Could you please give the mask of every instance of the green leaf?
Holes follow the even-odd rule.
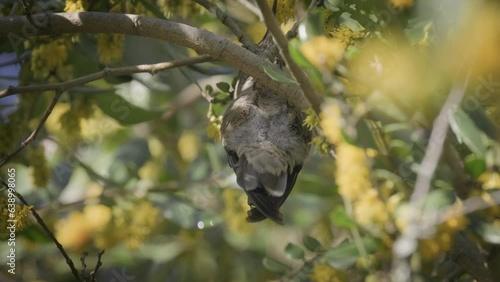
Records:
[[[340,10],[340,8],[338,7],[342,6],[344,1],[342,0],[327,0],[325,1],[324,2],[324,6],[330,10],[335,12]]]
[[[449,190],[438,189],[429,192],[425,199],[423,208],[424,212],[427,212],[434,213],[434,212],[450,205],[455,201],[455,197],[453,191]]]
[[[333,222],[337,227],[349,229],[356,227],[356,223],[354,219],[353,219],[347,214],[343,208],[339,207],[337,207],[330,215],[330,217]]]
[[[228,83],[224,82],[218,82],[216,85],[222,92],[229,93],[230,85]]]
[[[364,119],[361,119],[356,125],[356,133],[357,131],[356,143],[361,147],[367,149],[367,148],[371,148],[377,150],[379,149],[372,130],[371,126],[370,126],[368,121]]]
[[[208,94],[212,94],[213,92],[213,87],[210,85],[206,85],[205,88],[206,93]]]
[[[322,247],[319,241],[316,239],[310,236],[307,235],[303,237],[303,243],[305,247],[309,250],[313,252],[317,252],[322,250]]]
[[[340,21],[341,23],[345,23],[347,27],[353,31],[353,32],[357,32],[365,30],[365,28],[356,20],[351,18],[351,14],[347,12],[343,12],[340,17]]]
[[[464,160],[465,171],[469,174],[475,179],[477,179],[486,169],[486,163],[484,159],[479,157],[474,154],[472,154],[467,156]]]
[[[450,117],[450,125],[453,131],[459,140],[465,144],[471,151],[475,153],[479,156],[484,158],[486,153],[487,149],[491,143],[489,139],[485,133],[479,129],[465,112],[461,109],[457,109]]]
[[[297,259],[299,260],[304,259],[305,254],[304,249],[300,246],[296,244],[292,243],[288,243],[286,247],[285,248],[285,252],[288,257],[293,259]]]
[[[338,246],[331,249],[325,254],[324,258],[332,267],[341,269],[345,269],[355,264],[356,262],[361,256],[357,246],[354,242],[344,242]],[[374,253],[377,249],[379,245],[379,241],[372,237],[366,237],[360,240],[368,254]]]
[[[263,260],[263,263],[264,267],[270,271],[281,274],[283,274],[289,270],[289,268],[284,264],[273,259],[269,257],[265,257]]]
[[[400,158],[404,159],[410,157],[412,154],[412,149],[410,145],[403,141],[398,139],[393,139],[395,140],[391,140],[389,146],[390,153]]]
[[[298,83],[294,80],[285,75],[283,72],[279,71],[266,67],[264,67],[264,70],[266,74],[274,80],[279,82],[286,83],[290,83],[298,85]]]
[[[130,125],[148,121],[158,118],[164,113],[161,111],[148,110],[143,108],[138,107],[130,103],[122,97],[116,94],[107,92],[109,93],[90,94],[93,98],[99,108],[107,115],[118,121],[121,125]]]

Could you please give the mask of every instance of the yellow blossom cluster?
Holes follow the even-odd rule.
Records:
[[[103,64],[108,65],[122,58],[123,52],[123,47],[125,36],[122,34],[97,34],[97,51],[99,55],[100,60]]]
[[[492,171],[486,171],[479,176],[478,180],[484,190],[496,189],[500,189],[500,173]]]
[[[277,0],[276,18],[280,24],[285,24],[291,20],[293,20],[296,18],[295,5],[295,0]],[[276,0],[270,0],[268,0],[268,4],[272,9],[273,2]]]
[[[449,219],[443,223],[439,225],[435,233],[431,238],[427,238],[420,240],[419,245],[419,251],[423,259],[429,261],[435,260],[436,256],[444,252],[449,251],[453,243],[454,237],[456,232],[461,230],[466,227],[468,223],[468,219],[463,216],[458,216]]]
[[[82,12],[86,11],[85,7],[86,1],[82,0],[66,0],[65,3],[64,13],[65,12]]]
[[[160,9],[167,17],[172,15],[181,16],[185,17],[189,15],[193,15],[201,13],[204,9],[194,1],[174,0],[157,0],[157,4]]]
[[[357,31],[357,32],[351,30],[345,23],[341,23],[341,24],[337,26],[325,25],[325,31],[328,36],[335,39],[339,40],[346,47],[350,46],[354,44],[356,39],[359,39],[364,37],[365,33],[361,31]]]
[[[201,141],[198,135],[191,131],[184,131],[181,135],[178,140],[177,145],[178,150],[181,157],[186,163],[190,163],[198,157]]]
[[[394,7],[395,8],[400,9],[404,9],[412,7],[414,3],[413,2],[415,1],[411,0],[389,0],[390,5]]]
[[[154,229],[159,224],[159,210],[148,201],[144,200],[140,200],[133,203],[128,203],[111,207],[99,204],[86,206],[82,211],[73,211],[67,217],[56,224],[56,236],[63,246],[72,249],[77,250],[81,249],[92,240],[94,244],[97,248],[109,248],[121,243],[125,244],[129,249],[136,249],[141,246]]]
[[[334,103],[325,105],[320,116],[320,124],[327,139],[336,146],[336,170],[335,175],[339,194],[347,201],[352,202],[354,217],[357,222],[366,228],[373,229],[379,229],[384,227],[390,217],[386,205],[382,200],[381,196],[378,190],[373,187],[370,178],[370,173],[368,152],[363,149],[345,142],[341,131],[342,123],[340,108]]]
[[[32,206],[28,206],[15,204],[14,218],[11,218],[10,215],[11,211],[9,211],[9,206],[8,197],[4,195],[0,195],[0,214],[2,219],[0,222],[0,238],[5,238],[10,234],[10,230],[6,228],[10,225],[10,222],[7,222],[7,218],[8,219],[16,220],[12,223],[15,225],[15,232],[19,232],[26,228],[32,224],[32,220],[30,218],[31,210]]]
[[[152,16],[152,13],[149,12],[140,1],[115,0],[110,0],[110,6],[111,4],[110,12],[115,13],[125,13],[141,15]]]
[[[206,131],[207,136],[213,140],[219,140],[220,138],[220,131],[222,120],[222,116],[217,116],[213,114],[209,116],[209,120],[210,124],[207,126]]]
[[[30,165],[30,175],[34,186],[38,188],[45,187],[47,186],[50,180],[51,175],[51,171],[46,159],[45,154],[45,150],[43,146],[29,146],[27,152],[27,159]]]
[[[31,69],[35,76],[39,78],[47,78],[50,72],[56,70],[63,65],[67,58],[68,53],[67,51],[66,40],[62,39],[57,39],[45,44],[42,44],[33,48],[31,55]]]
[[[307,59],[311,63],[318,68],[322,70],[329,71],[333,70],[338,61],[343,57],[344,51],[346,46],[341,40],[337,39],[328,38],[327,36],[317,36],[305,42],[300,48],[301,52]]]
[[[345,273],[335,269],[328,265],[323,263],[319,263],[315,265],[314,266],[309,276],[310,280],[314,282],[341,282],[346,281],[346,277]]]

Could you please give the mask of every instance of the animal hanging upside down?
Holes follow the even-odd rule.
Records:
[[[267,88],[259,87],[255,85],[242,92],[238,98],[229,106],[223,117],[221,128],[222,143],[227,153],[229,165],[235,170],[238,185],[242,187],[248,197],[248,202],[251,208],[248,212],[247,221],[256,222],[269,218],[279,224],[283,224],[283,218],[279,209],[290,193],[295,183],[296,179],[309,152],[309,143],[311,139],[311,132],[303,125],[304,113],[294,107],[284,98],[277,95]]]

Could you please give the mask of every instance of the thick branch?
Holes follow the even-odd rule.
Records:
[[[164,40],[193,49],[201,53],[209,55],[215,59],[225,62],[246,73],[254,78],[277,94],[287,98],[292,104],[302,109],[309,108],[310,104],[297,86],[292,83],[285,83],[274,80],[263,71],[264,67],[281,73],[277,66],[240,46],[205,30],[201,30],[188,25],[165,20],[135,15],[93,12],[85,12],[83,13],[71,13],[39,14],[33,15],[33,21],[41,23],[48,23],[49,28],[40,30],[32,26],[25,16],[0,17],[0,40],[9,40],[15,50],[19,44],[24,43],[25,38],[43,35],[53,35],[67,33],[114,33],[134,35]]]
[[[288,40],[282,32],[279,24],[269,6],[266,0],[256,0],[262,12],[267,27],[275,39],[278,46],[282,55],[290,70],[299,83],[302,90],[315,111],[319,114],[320,111],[321,99],[316,93],[313,86],[304,72],[293,60],[290,55],[288,45]]]
[[[0,91],[0,98],[15,94],[19,94],[31,92],[39,92],[51,90],[60,90],[62,91],[100,79],[107,77],[126,75],[137,73],[149,73],[153,74],[157,72],[186,65],[201,63],[214,60],[207,55],[200,55],[202,56],[193,57],[169,62],[165,62],[154,64],[148,64],[124,67],[116,68],[106,68],[101,71],[67,81],[40,85],[36,85],[13,87],[12,86],[4,90]]]

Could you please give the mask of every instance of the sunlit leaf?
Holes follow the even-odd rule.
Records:
[[[332,220],[335,225],[336,226],[340,228],[344,228],[348,229],[356,227],[356,224],[355,220],[348,215],[343,207],[337,207],[330,215],[331,220]]]
[[[471,151],[475,153],[481,157],[485,157],[486,150],[490,143],[486,134],[478,128],[465,112],[461,109],[457,109],[450,117],[450,126],[461,142],[465,143]]]
[[[296,81],[290,78],[283,73],[267,67],[264,67],[264,70],[266,74],[274,80],[279,82],[286,83],[298,84]]]

